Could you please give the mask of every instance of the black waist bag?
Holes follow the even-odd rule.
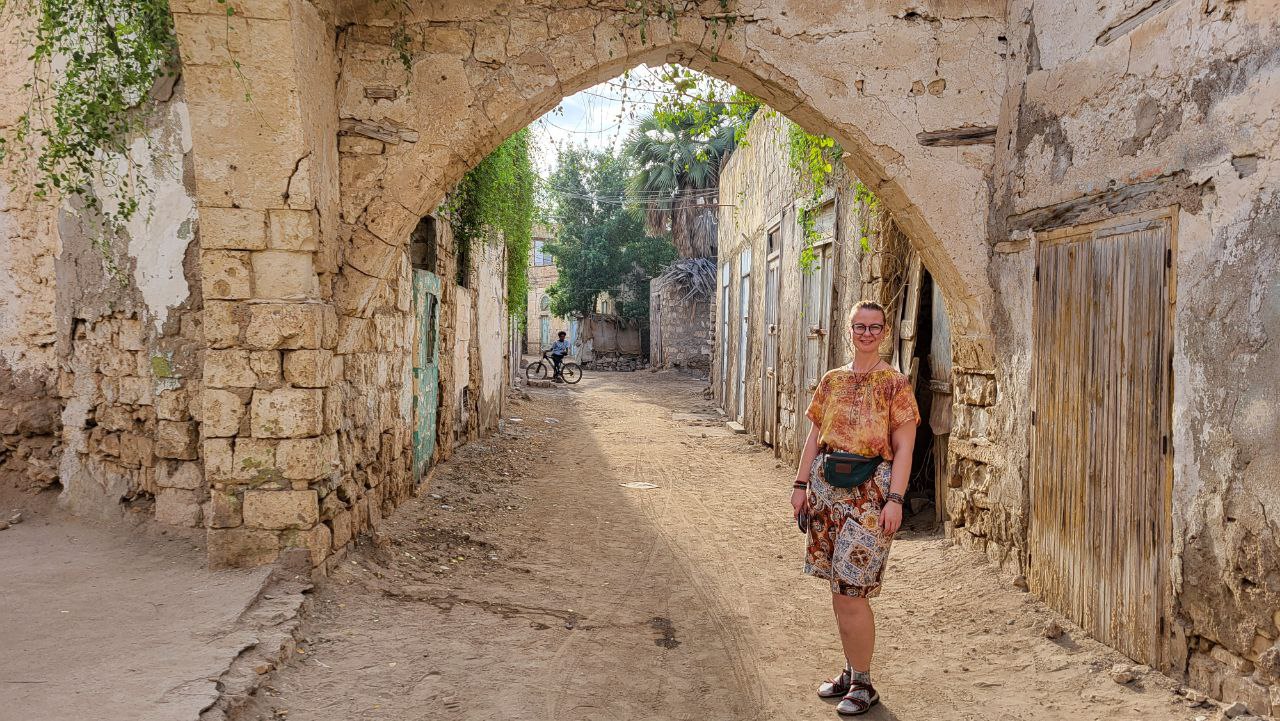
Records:
[[[824,478],[829,485],[839,488],[856,488],[872,477],[883,460],[879,457],[867,457],[852,453],[838,452],[830,452],[825,455],[824,464]]]

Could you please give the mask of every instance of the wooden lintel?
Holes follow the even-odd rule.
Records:
[[[364,89],[364,95],[366,99],[376,100],[380,99],[397,100],[399,92],[396,87],[382,86],[366,86]]]
[[[928,147],[943,147],[982,144],[994,144],[997,128],[993,126],[983,127],[966,127],[935,131],[921,132],[916,136],[921,145]]]

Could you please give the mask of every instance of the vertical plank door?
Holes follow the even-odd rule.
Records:
[[[779,336],[780,255],[774,255],[767,260],[765,283],[765,301],[763,325],[763,361],[761,375],[761,387],[762,421],[759,435],[762,443],[772,446],[775,442],[778,419]]]
[[[831,243],[824,243],[814,247],[815,265],[803,274],[802,281],[803,322],[806,330],[802,363],[804,383],[801,401],[796,407],[802,418],[799,422],[800,440],[804,440],[809,431],[809,421],[804,414],[822,377],[828,369],[832,339],[831,334],[833,270],[833,247]],[[835,336],[837,341],[843,338],[845,330]]]
[[[1037,235],[1033,333],[1033,409],[1030,502],[1030,582],[1032,590],[1095,637],[1139,661],[1162,668],[1163,638],[1168,610],[1168,560],[1170,556],[1170,410],[1171,384],[1169,324],[1171,221],[1168,215],[1149,215]]]
[[[421,481],[430,465],[436,445],[439,401],[439,298],[441,291],[441,278],[433,273],[415,269],[413,277],[414,306],[417,334],[413,371],[414,389],[413,466],[415,483]]]

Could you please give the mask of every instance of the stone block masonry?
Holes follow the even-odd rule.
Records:
[[[214,2],[175,3],[182,76],[145,131],[152,141],[132,165],[157,191],[154,210],[113,240],[109,253],[126,282],[108,276],[77,209],[40,206],[29,187],[4,187],[0,201],[0,385],[0,468],[48,483],[56,476],[68,505],[87,513],[152,508],[162,521],[206,524],[214,564],[265,564],[290,547],[307,549],[317,570],[408,494],[414,320],[407,239],[415,226],[488,151],[564,96],[643,62],[673,59],[733,82],[842,146],[851,177],[862,178],[942,290],[953,338],[952,521],[954,537],[1014,569],[1034,562],[1019,545],[1026,537],[1033,272],[1041,231],[1162,208],[1177,222],[1171,250],[1172,512],[1163,667],[1257,712],[1278,710],[1276,533],[1264,512],[1274,494],[1277,375],[1274,344],[1277,204],[1277,16],[1270,2],[1157,3],[1148,8],[1036,0],[936,4],[909,12],[887,3],[836,15],[795,0],[756,2],[713,50],[703,6],[677,10],[678,22],[648,22],[620,4],[531,2],[519,5],[408,1],[413,67],[402,67],[387,29],[393,9],[379,3],[318,3],[244,2],[228,38],[226,13]],[[478,286],[441,240],[441,301],[443,454],[479,432],[485,371],[474,334]],[[883,257],[843,263],[832,315],[887,276]],[[804,371],[784,364],[779,417],[800,430]],[[26,78],[27,48],[0,43],[0,78]],[[0,127],[9,127],[22,105],[16,83],[0,82]],[[758,295],[769,258],[756,251],[748,289]],[[834,216],[848,235],[857,221],[843,192]],[[753,231],[775,221],[743,206],[738,223]],[[820,365],[837,365],[844,351],[835,343]],[[746,416],[759,411],[755,385],[746,396]]]

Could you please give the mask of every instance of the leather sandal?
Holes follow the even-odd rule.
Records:
[[[865,714],[880,701],[880,697],[871,684],[859,681],[852,682],[848,691],[836,708],[837,713],[843,716],[853,716]],[[860,691],[867,692],[868,699],[866,700],[853,694]]]
[[[841,697],[848,693],[852,682],[851,671],[847,666],[840,675],[821,684],[817,690],[817,695],[821,698],[832,698]]]

